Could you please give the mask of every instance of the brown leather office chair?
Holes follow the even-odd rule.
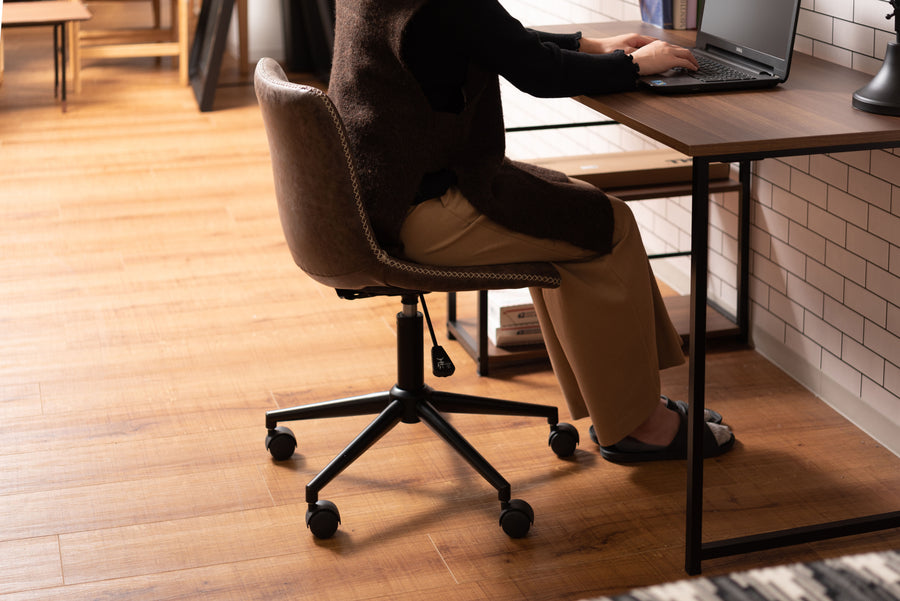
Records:
[[[316,537],[327,538],[335,533],[341,518],[335,504],[317,498],[321,489],[399,422],[423,422],[448,443],[497,489],[501,506],[500,525],[510,537],[524,537],[533,522],[533,511],[525,501],[511,498],[510,484],[446,421],[440,412],[545,417],[550,425],[550,446],[560,458],[573,454],[579,435],[572,425],[558,423],[557,407],[439,392],[424,383],[423,315],[417,308],[425,293],[525,287],[558,287],[559,275],[549,263],[528,263],[470,267],[438,267],[414,263],[391,256],[380,247],[371,228],[358,187],[356,173],[341,119],[328,95],[317,89],[289,82],[277,61],[264,58],[256,65],[255,86],[269,142],[279,211],[286,240],[296,264],[316,281],[336,289],[340,297],[350,299],[387,295],[400,297],[402,309],[397,315],[397,382],[387,391],[266,412],[267,448],[276,461],[291,457],[298,443],[294,434],[279,422],[358,415],[377,414],[376,418],[306,486],[307,524]],[[450,375],[452,365],[435,342],[433,367],[436,375]]]

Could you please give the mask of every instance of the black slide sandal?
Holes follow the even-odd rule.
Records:
[[[667,408],[672,411],[687,416],[688,414],[689,406],[687,402],[679,400],[673,400],[663,394],[660,398],[665,400]],[[704,409],[704,421],[708,423],[719,424],[723,424],[723,418],[721,414],[711,409]],[[599,444],[593,425],[589,427],[589,437],[595,444]]]
[[[620,464],[625,464],[665,460],[681,460],[687,458],[687,415],[679,411],[679,427],[674,439],[668,446],[649,445],[628,437],[613,445],[599,447],[601,456],[608,461]],[[720,444],[706,422],[704,426],[703,440],[704,458],[709,458],[721,455],[728,451],[733,447],[736,440],[733,433],[729,433],[729,438],[724,444]]]
[[[661,398],[665,400],[668,409],[687,415],[689,407],[688,403],[680,400],[674,401],[662,394]],[[704,410],[704,421],[708,423],[720,424],[724,421],[722,415],[715,411],[708,408]]]

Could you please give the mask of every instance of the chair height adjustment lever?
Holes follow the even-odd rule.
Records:
[[[455,371],[455,367],[446,351],[438,344],[424,297],[424,294],[420,294],[419,297],[426,320],[433,345],[431,350],[432,366],[432,371],[435,377],[447,377],[452,375]]]

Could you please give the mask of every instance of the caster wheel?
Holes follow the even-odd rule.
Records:
[[[570,424],[566,423],[561,423],[553,426],[549,438],[549,444],[554,453],[561,458],[568,457],[573,455],[580,439],[579,434],[576,428]]]
[[[512,538],[523,538],[528,532],[534,520],[534,512],[530,505],[524,501],[519,499],[514,499],[505,505],[500,516],[500,525],[504,532]]]
[[[335,533],[340,523],[340,516],[337,508],[335,504],[326,500],[321,500],[311,505],[306,514],[306,520],[307,526],[315,537],[321,539],[326,539],[332,537]]]
[[[283,426],[279,426],[270,430],[266,438],[266,447],[272,456],[276,461],[280,461],[288,459],[292,456],[297,445],[296,437],[289,428]]]

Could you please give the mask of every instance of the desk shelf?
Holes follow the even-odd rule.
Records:
[[[448,337],[457,341],[476,363],[477,374],[488,377],[493,371],[516,367],[550,365],[544,344],[532,344],[498,348],[487,338],[487,290],[469,293],[448,293],[448,314],[447,327]],[[664,300],[672,322],[682,339],[684,348],[688,347],[690,336],[690,296],[666,296]],[[708,306],[707,317],[707,339],[738,339],[741,335],[741,330],[732,318],[713,306]],[[465,307],[460,310],[459,295],[469,297]]]

